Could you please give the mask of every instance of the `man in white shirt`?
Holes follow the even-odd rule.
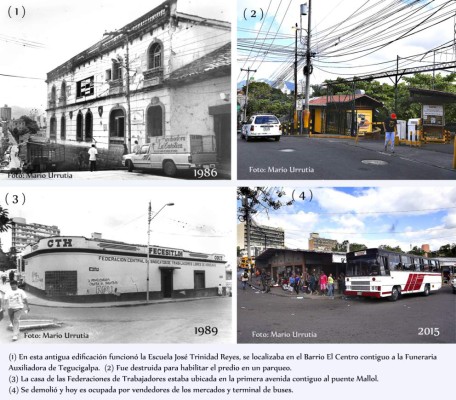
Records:
[[[16,280],[11,280],[10,282],[11,290],[5,292],[3,310],[7,305],[9,317],[13,327],[13,335],[12,340],[14,341],[18,340],[19,333],[20,319],[25,306],[28,313],[30,309],[27,299],[27,295],[23,290],[18,288],[18,284]]]
[[[98,153],[94,143],[88,151],[89,155],[90,169],[91,172],[96,171],[96,161]]]

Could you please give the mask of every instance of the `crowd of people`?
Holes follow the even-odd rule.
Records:
[[[341,272],[336,278],[331,272],[327,276],[324,271],[317,272],[315,269],[311,272],[285,274],[280,277],[277,283],[283,289],[291,292],[295,292],[298,296],[301,293],[315,295],[325,295],[332,299],[333,299],[336,292],[341,296],[345,290],[345,275]],[[270,272],[263,270],[257,270],[255,275],[259,278],[260,288],[263,292],[269,292],[272,284],[274,284]],[[249,274],[246,270],[241,276],[242,288],[245,289],[250,278]]]
[[[331,272],[327,276],[324,271],[318,272],[314,271],[302,274],[294,273],[287,276],[283,276],[279,284],[286,290],[294,291],[296,294],[303,293],[314,295],[325,295],[333,299],[336,289],[338,294],[342,295],[345,289],[345,277],[343,273],[339,274],[336,278]]]

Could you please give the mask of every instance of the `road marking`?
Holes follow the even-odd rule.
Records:
[[[364,164],[373,165],[380,165],[378,166],[388,165],[388,162],[380,160],[362,160],[363,165]]]

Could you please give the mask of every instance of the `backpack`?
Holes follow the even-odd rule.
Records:
[[[248,278],[248,273],[246,272],[245,271],[243,276],[244,278]]]

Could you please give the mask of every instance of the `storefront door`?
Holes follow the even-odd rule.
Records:
[[[172,297],[173,289],[173,271],[169,269],[162,269],[161,272],[161,290],[163,298],[170,298]]]

